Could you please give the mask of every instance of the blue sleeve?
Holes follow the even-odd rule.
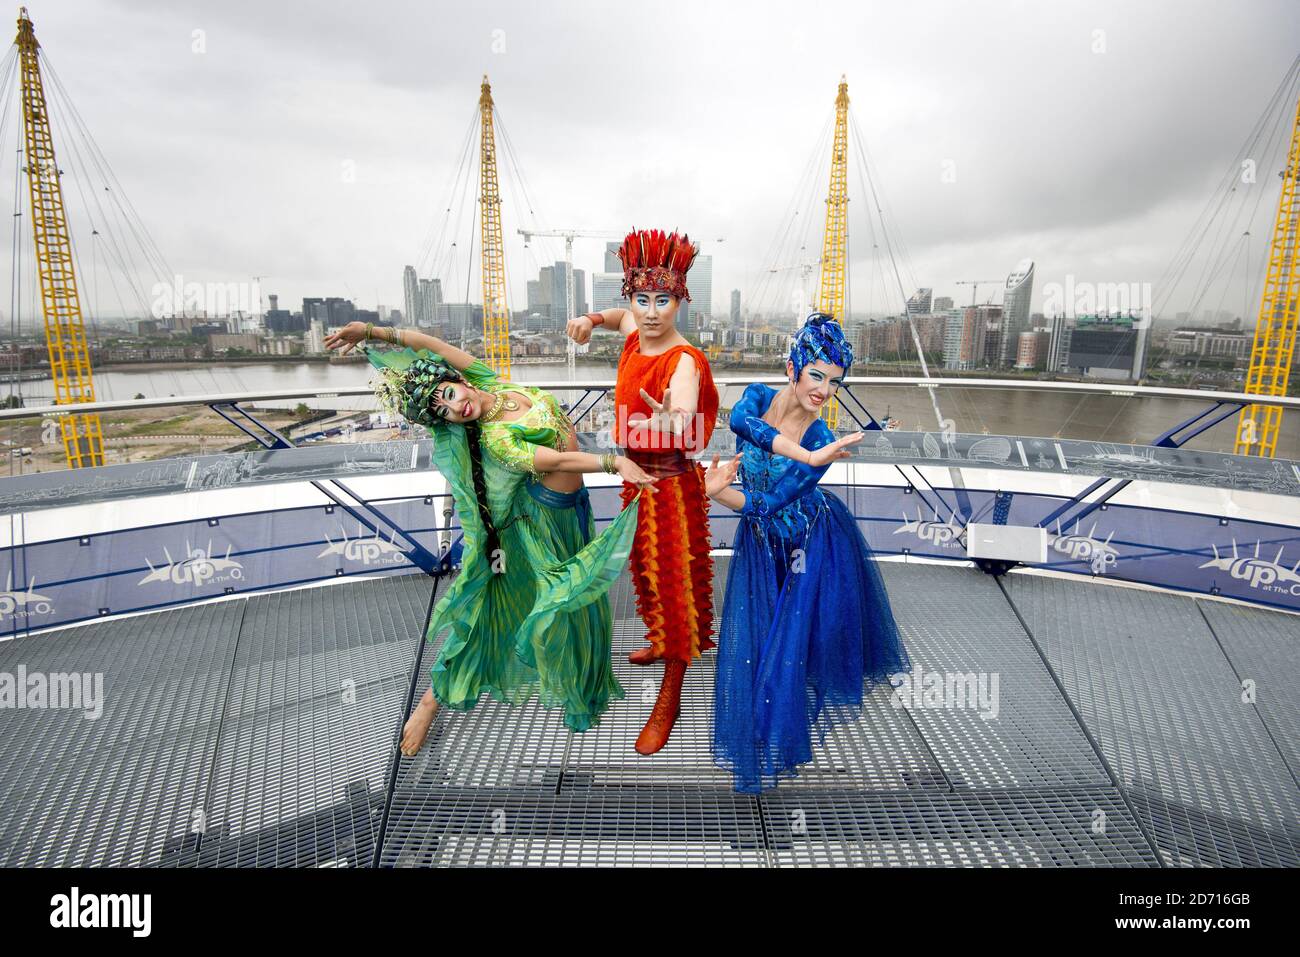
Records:
[[[741,515],[760,517],[772,514],[812,491],[829,468],[830,463],[816,468],[791,459],[773,488],[767,492],[744,490],[745,502]],[[834,436],[820,417],[810,426],[811,440],[807,447],[816,450],[834,441]]]
[[[772,442],[779,432],[776,428],[762,420],[762,406],[766,396],[766,387],[760,383],[751,383],[745,390],[740,400],[732,409],[728,425],[735,434],[768,452],[772,452]]]

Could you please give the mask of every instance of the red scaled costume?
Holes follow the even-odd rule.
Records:
[[[640,353],[640,332],[628,334],[619,362],[615,395],[616,409],[615,440],[646,472],[658,479],[650,495],[642,495],[630,565],[640,614],[646,626],[650,647],[631,656],[634,662],[644,664],[661,659],[665,662],[664,682],[653,712],[637,743],[637,751],[652,753],[665,744],[679,710],[681,683],[687,663],[715,644],[711,638],[713,622],[712,573],[708,519],[709,503],[704,484],[704,468],[689,457],[705,450],[713,430],[720,401],[706,356],[690,344],[676,345],[655,356]],[[627,237],[620,252],[625,271],[623,294],[629,298],[639,292],[664,292],[689,301],[684,277],[698,249],[685,237],[656,231],[635,231]],[[649,429],[629,429],[629,422],[650,418],[654,411],[639,394],[642,389],[660,403],[684,354],[693,358],[699,379],[697,414],[689,417],[681,435]],[[621,498],[625,506],[636,496],[637,488],[625,482]]]

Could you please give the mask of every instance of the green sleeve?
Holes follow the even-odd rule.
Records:
[[[467,381],[476,388],[484,389],[501,384],[498,374],[481,360],[476,358],[471,364],[461,371]]]
[[[535,448],[539,445],[551,446],[555,438],[555,430],[547,427],[530,427],[511,423],[501,427],[484,429],[483,443],[495,460],[511,471],[539,476],[534,464]]]

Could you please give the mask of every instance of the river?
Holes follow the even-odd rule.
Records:
[[[1210,406],[1208,401],[1065,395],[1017,390],[1002,391],[943,389],[938,392],[941,411],[960,432],[1063,437],[1114,442],[1148,444],[1171,427]],[[130,399],[138,393],[152,397],[283,390],[321,390],[365,386],[373,371],[368,364],[330,364],[318,362],[281,363],[165,364],[108,367],[95,373],[96,394],[101,400]],[[854,390],[878,419],[888,414],[900,419],[904,429],[936,429],[936,421],[926,392],[913,386]],[[1188,443],[1188,447],[1231,452],[1237,419],[1235,415]],[[519,383],[567,378],[564,363],[516,364],[513,375]],[[1300,459],[1300,413],[1285,414],[1276,456]],[[612,378],[616,370],[612,362],[578,362],[577,377],[591,379]],[[30,406],[50,400],[50,381],[23,382],[21,391]],[[374,408],[364,397],[308,401],[307,405],[334,408]],[[740,396],[738,387],[723,392],[722,404],[727,407]],[[741,369],[718,370],[719,377],[743,378]],[[841,427],[850,423],[848,416],[841,414]]]

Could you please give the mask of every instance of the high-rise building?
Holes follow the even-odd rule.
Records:
[[[623,271],[623,266],[618,254],[622,244],[621,242],[607,242],[605,247],[604,266],[605,273],[618,273],[621,275]]]
[[[573,298],[571,302],[567,281],[567,264],[563,261],[558,261],[552,266],[542,268],[538,279],[543,288],[547,287],[549,278],[549,314],[552,321],[549,327],[554,328],[556,323],[562,324],[574,316],[587,312],[586,277],[585,271],[577,268],[572,269],[573,283]]]
[[[441,279],[419,280],[419,299],[418,304],[419,310],[415,322],[417,326],[430,327],[434,326],[437,307],[442,301]]]
[[[566,263],[559,261],[551,268],[552,290],[550,298],[551,308],[551,317],[554,322],[566,322],[572,314],[572,305],[569,300],[569,291],[567,285]]]
[[[1034,262],[1028,258],[1017,263],[1006,282],[1002,311],[1001,337],[998,364],[1004,366],[1016,361],[1020,333],[1028,330],[1034,273]]]
[[[552,315],[552,311],[555,304],[555,289],[554,266],[544,266],[539,269],[539,299],[537,312],[543,316],[548,318]]]
[[[918,288],[907,301],[906,306],[907,315],[912,316],[931,314],[932,288]]]
[[[701,254],[696,256],[687,278],[687,282],[691,297],[690,303],[692,308],[688,310],[698,318],[712,316],[712,256]]]
[[[953,309],[953,298],[945,296],[935,297],[932,303],[931,310],[933,314],[940,315],[944,315]]]
[[[1004,331],[1002,307],[1000,305],[987,304],[976,307],[980,312],[980,319],[982,342],[979,364],[989,368],[996,368],[1000,366],[1003,352]]]
[[[481,305],[464,303],[443,303],[436,305],[434,320],[447,339],[458,339],[466,335],[473,335],[482,331],[483,309]]]
[[[739,323],[740,319],[741,301],[740,289],[733,289],[730,295],[730,308],[729,312],[730,320],[733,326]]]
[[[592,278],[592,311],[602,311],[606,309],[618,307],[626,308],[628,302],[622,295],[621,290],[623,275],[621,271],[595,273]]]
[[[417,322],[420,314],[420,295],[419,284],[415,268],[411,265],[406,265],[403,270],[404,314],[408,322]]]
[[[1021,370],[1041,370],[1046,366],[1051,338],[1051,331],[1045,328],[1035,328],[1020,333],[1015,368]]]
[[[324,323],[319,319],[312,319],[305,335],[304,351],[310,353],[322,353],[326,351],[323,343],[324,335]]]
[[[272,308],[265,313],[264,320],[264,327],[266,332],[281,335],[296,332],[301,332],[307,330],[307,324],[303,317],[291,314],[290,311],[277,308]]]
[[[569,315],[561,318],[565,322],[574,316],[584,315],[588,311],[586,287],[586,271],[575,268],[573,272],[574,293],[576,302],[573,309]]]
[[[948,315],[944,336],[944,365],[946,369],[961,370],[974,369],[986,361],[989,326],[1000,318],[1000,307],[985,305],[953,310]],[[997,309],[997,317],[992,313]]]
[[[1103,316],[1078,316],[1073,328],[1069,330],[1063,358],[1062,371],[1073,372],[1089,377],[1135,381],[1141,377],[1145,362],[1146,330],[1137,317],[1131,315]]]
[[[1063,314],[1052,317],[1050,325],[1050,337],[1046,362],[1046,371],[1051,372],[1060,371],[1066,354],[1068,350],[1069,338],[1069,328],[1067,320]]]
[[[325,329],[335,328],[347,324],[355,319],[355,307],[352,301],[336,297],[326,298],[303,298],[302,317],[307,329],[313,320],[319,320]]]

